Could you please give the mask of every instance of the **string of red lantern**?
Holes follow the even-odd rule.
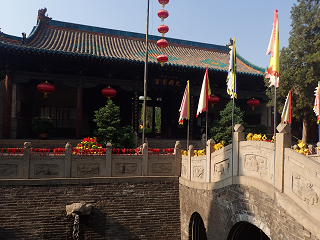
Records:
[[[165,49],[168,45],[168,43],[165,39],[161,39],[157,41],[157,45],[160,49],[161,54],[157,56],[157,60],[160,64],[161,62],[161,66],[164,66],[164,63],[168,61],[168,55],[167,57],[164,53],[163,55],[164,47]],[[167,11],[164,9],[160,9],[157,14],[159,18],[161,18],[162,23],[169,15],[168,11]],[[158,32],[162,34],[162,38],[163,37],[165,36],[163,35],[169,31],[169,27],[166,25],[163,24],[158,27]],[[169,3],[169,0],[158,0],[159,3],[163,5],[161,6],[164,8],[165,5]]]

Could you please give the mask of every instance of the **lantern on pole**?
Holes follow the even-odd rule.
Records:
[[[117,94],[116,90],[109,86],[103,89],[102,90],[101,92],[104,97],[108,97],[108,100],[110,100],[110,98],[116,96],[116,92]]]
[[[163,24],[158,27],[158,32],[162,34],[162,38],[163,37],[165,36],[163,35],[169,31],[169,27],[167,25]]]
[[[212,93],[210,96],[209,94],[208,100],[208,104],[209,102],[212,106],[213,108],[214,104],[219,103],[220,100],[218,96],[214,96]]]
[[[158,0],[159,3],[162,4],[163,9],[165,5],[169,3],[169,0]]]
[[[168,11],[164,9],[160,9],[162,10],[159,10],[157,14],[159,18],[161,18],[162,23],[166,17],[167,18],[169,15]]]
[[[42,93],[44,93],[44,98],[47,98],[47,94],[50,93],[54,92],[55,90],[55,89],[54,85],[51,84],[46,81],[37,85],[37,90]]]
[[[248,106],[252,107],[252,110],[254,110],[254,108],[259,106],[260,105],[260,101],[257,99],[251,98],[253,99],[248,100],[247,103]]]

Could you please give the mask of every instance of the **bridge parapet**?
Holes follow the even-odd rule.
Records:
[[[23,154],[18,154],[12,155],[3,153],[0,157],[0,179],[35,179],[58,178],[80,178],[103,177],[127,177],[150,176],[180,176],[181,166],[181,145],[177,140],[173,154],[149,154],[147,144],[144,144],[140,154],[112,154],[112,145],[108,142],[106,150],[106,154],[100,155],[73,155],[71,143],[67,143],[65,149],[65,153],[57,155],[53,154],[37,155],[31,154],[31,143],[27,141],[24,145],[24,149]]]

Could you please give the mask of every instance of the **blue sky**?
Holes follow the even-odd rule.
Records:
[[[278,9],[279,21],[280,49],[288,46],[289,33],[291,29],[290,11],[297,0],[231,0],[227,1],[205,0],[171,0],[164,8],[169,12],[169,16],[164,22],[171,30],[164,36],[168,37],[200,42],[221,45],[226,45],[230,38],[236,38],[236,48],[238,53],[247,60],[260,67],[266,67],[269,63],[269,57],[266,52],[271,34],[274,13],[274,9]],[[38,10],[45,7],[48,9],[47,13],[52,19],[61,21],[141,33],[146,33],[146,14],[147,0],[93,0],[89,1],[79,0],[28,0],[11,0],[1,2],[0,27],[2,32],[19,37],[23,31],[29,34],[36,23]],[[157,29],[161,22],[156,13],[162,8],[157,0],[150,0],[149,15],[149,34],[160,36]]]

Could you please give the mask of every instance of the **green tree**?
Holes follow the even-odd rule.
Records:
[[[113,100],[109,100],[105,106],[94,112],[95,119],[93,120],[97,125],[97,129],[94,130],[94,134],[97,138],[98,142],[104,145],[108,142],[112,143],[113,147],[118,148],[133,148],[133,129],[131,126],[127,126],[121,127],[120,125],[121,121],[120,114],[120,107],[115,105],[112,101]]]
[[[303,129],[302,132],[302,140],[307,143],[308,139],[308,128],[311,121],[315,123],[316,119],[313,112],[314,95],[314,91],[320,79],[320,34],[320,8],[319,0],[297,0],[298,4],[294,4],[291,10],[292,28],[290,34],[288,47],[282,48],[280,56],[280,81],[279,86],[277,89],[277,108],[279,113],[281,113],[283,108],[284,102],[289,90],[292,90],[292,117],[302,122]],[[274,92],[274,88],[269,88],[266,94],[270,97],[269,106],[273,106]]]
[[[233,106],[232,100],[227,103],[225,108],[224,109],[220,111],[220,119],[216,120],[213,125],[213,126],[210,130],[210,137],[214,139],[217,143],[218,142],[224,141],[226,145],[232,143],[232,104]],[[234,125],[237,124],[241,124],[245,126],[243,127],[247,127],[247,125],[243,120],[244,112],[239,108],[235,105],[234,108]]]

